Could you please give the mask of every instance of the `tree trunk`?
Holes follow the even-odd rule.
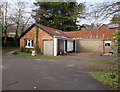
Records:
[[[5,26],[4,33],[4,41],[3,45],[6,46],[7,44],[7,28]]]
[[[18,37],[18,33],[19,23],[16,28],[15,40],[15,44],[17,47],[18,43],[17,39]]]

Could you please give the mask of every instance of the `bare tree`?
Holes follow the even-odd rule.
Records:
[[[3,13],[2,8],[3,6],[0,2],[0,35],[2,38],[2,34],[3,24]]]
[[[91,18],[92,16],[98,20],[99,19],[103,20],[101,21],[106,21],[108,19],[112,19],[113,23],[117,23],[119,26],[117,30],[118,30],[115,34],[116,38],[112,40],[115,40],[115,45],[116,43],[115,48],[116,52],[115,50],[116,54],[115,52],[115,61],[117,62],[118,66],[118,88],[120,91],[120,1],[117,0],[116,2],[104,2],[98,5],[97,3],[95,10],[94,8],[93,11],[91,13]]]
[[[31,15],[29,17],[27,15],[24,14],[30,14],[31,12],[26,12],[25,7],[27,3],[24,2],[18,2],[16,3],[17,7],[15,8],[15,11],[14,14],[13,13],[11,18],[15,24],[16,27],[16,30],[15,30],[15,39],[17,39],[19,37],[19,34],[21,34],[25,30],[25,27],[29,22],[30,19],[31,19]],[[20,33],[18,34],[18,33]],[[21,29],[21,30],[20,30]],[[20,31],[20,32],[19,32]]]
[[[91,7],[91,11],[87,13],[87,15],[89,18],[90,20],[91,18],[94,19],[94,22],[100,21],[99,22],[101,21],[101,23],[107,20],[109,20],[113,18],[113,16],[118,14],[119,11],[120,13],[120,9],[119,5],[120,7],[120,2],[117,0],[115,1],[117,2],[109,2],[95,3],[96,4],[89,6]]]
[[[3,28],[4,40],[4,44],[6,44],[7,36],[7,29],[11,26],[15,24],[9,21],[10,17],[8,13],[8,10],[9,6],[8,2],[4,2],[4,7],[3,5],[4,12],[3,16],[4,20],[3,18],[4,23],[3,24]]]
[[[4,21],[3,25],[4,31],[3,29],[4,40],[4,44],[6,44],[7,37],[9,32],[9,28],[12,28],[10,27],[14,28],[15,35],[15,39],[17,42],[17,39],[19,36],[25,29],[27,25],[32,17],[31,18],[31,13],[32,11],[27,10],[28,7],[26,2],[19,2],[17,1],[11,8],[11,4],[8,2],[4,2],[2,3],[3,7],[3,21]]]

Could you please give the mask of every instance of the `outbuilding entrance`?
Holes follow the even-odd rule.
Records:
[[[53,55],[53,41],[51,40],[46,40],[42,41],[44,42],[44,53],[42,54],[47,55]]]

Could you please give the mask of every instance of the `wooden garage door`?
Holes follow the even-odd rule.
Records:
[[[53,55],[53,41],[44,41],[44,55]]]

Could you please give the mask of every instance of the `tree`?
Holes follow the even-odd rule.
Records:
[[[3,2],[2,4],[3,8],[2,6],[3,18],[2,16],[3,22],[3,30],[4,44],[2,45],[6,45],[7,38],[9,34],[10,31],[11,33],[11,31],[15,33],[15,42],[17,42],[17,39],[22,32],[23,34],[23,32],[26,28],[31,18],[32,18],[31,15],[32,12],[29,11],[25,8],[28,8],[28,6],[26,2],[19,2],[17,1],[14,6],[11,7],[11,6],[10,2]],[[9,30],[11,28],[14,30]]]
[[[111,18],[112,23],[116,24],[120,24],[120,15],[114,15],[112,19]]]
[[[78,18],[82,17],[80,16],[83,11],[85,8],[84,4],[78,4],[75,2],[38,2],[34,4],[40,7],[39,8],[35,10],[33,10],[34,13],[33,18],[35,19],[36,23],[37,23],[47,26],[51,27],[65,31],[69,31],[78,30],[77,24],[76,23],[78,22],[77,19]]]
[[[1,3],[0,6],[0,48],[2,44],[2,37],[3,25],[3,14],[2,7],[3,7]]]
[[[115,1],[117,2],[110,2],[112,3],[104,2],[98,5],[97,6],[92,12],[93,16],[95,14],[94,18],[95,17],[98,19],[99,18],[103,20],[108,20],[106,19],[111,18],[113,23],[118,24],[119,26],[116,33],[115,34],[115,38],[113,38],[113,39],[115,43],[115,47],[114,45],[116,54],[114,55],[116,55],[115,60],[117,62],[118,66],[118,89],[120,89],[120,14],[119,15],[120,9],[120,1]]]
[[[119,0],[114,1],[112,2],[112,0],[111,1],[111,2],[108,2],[104,1],[100,3],[101,2],[97,2],[93,4],[95,5],[92,4],[88,6],[90,7],[87,9],[91,9],[87,12],[86,13],[86,19],[87,17],[89,21],[90,20],[93,19],[91,20],[95,22],[93,23],[98,23],[103,24],[103,22],[107,21],[113,18],[114,15],[117,15],[120,10],[120,4]]]
[[[9,22],[10,18],[10,17],[8,13],[9,6],[8,2],[4,2],[3,6],[4,12],[3,16],[4,14],[3,19],[4,17],[3,22],[3,27],[4,41],[4,45],[6,45],[7,37],[7,29],[11,26],[15,24],[13,23],[10,21]]]
[[[115,55],[114,53],[115,57],[115,62],[117,63],[118,67],[117,71],[118,79],[118,86],[117,87],[119,91],[120,89],[120,31],[116,31],[115,35],[114,33],[115,37],[116,38],[113,38],[115,45],[114,44]]]
[[[2,37],[3,24],[3,14],[2,7],[3,7],[1,3],[0,5],[0,37]]]
[[[11,18],[14,23],[16,27],[15,32],[15,40],[17,43],[17,38],[20,36],[18,35],[22,33],[23,33],[23,32],[25,29],[25,28],[29,21],[31,17],[32,16],[28,17],[29,16],[25,17],[27,16],[23,16],[28,13],[29,13],[31,12],[26,12],[25,9],[26,3],[24,2],[18,2],[16,3],[17,7],[16,6],[15,11],[12,15],[11,13]],[[20,30],[21,32],[19,32]],[[19,34],[18,34],[18,33],[19,33]]]

